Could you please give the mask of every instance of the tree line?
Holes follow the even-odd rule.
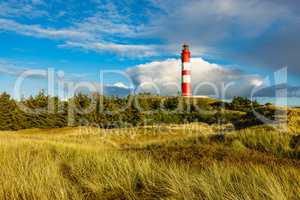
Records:
[[[156,96],[148,94],[130,95],[124,98],[111,96],[105,96],[98,94],[86,95],[88,94],[77,94],[67,100],[62,100],[57,97],[51,97],[47,95],[42,91],[38,95],[29,97],[18,101],[12,98],[9,94],[5,93],[0,94],[0,130],[15,130],[33,128],[54,128],[70,126],[82,126],[86,125],[104,128],[114,128],[132,126],[146,125],[162,123],[171,124],[178,124],[194,122],[204,122],[209,124],[220,123],[231,123],[237,128],[244,128],[250,126],[262,124],[262,122],[254,115],[253,110],[271,119],[274,118],[275,109],[268,105],[260,105],[245,98],[239,97],[234,98],[232,102],[223,102],[218,100],[199,98],[166,97]]]

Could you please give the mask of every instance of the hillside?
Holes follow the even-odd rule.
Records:
[[[296,200],[300,199],[300,145],[299,135],[288,133],[282,134],[268,127],[260,126],[238,131],[227,130],[221,127],[208,125],[203,123],[195,123],[186,125],[167,125],[105,130],[96,128],[86,127],[54,129],[35,129],[16,131],[3,131],[0,135],[0,199],[130,199],[245,199]],[[225,130],[224,134],[216,134],[221,129]]]

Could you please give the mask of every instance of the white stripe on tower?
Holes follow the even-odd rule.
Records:
[[[191,69],[191,63],[187,62],[185,62],[181,65],[183,65],[183,70],[185,70],[190,71]]]
[[[191,83],[191,76],[189,75],[183,75],[182,79],[183,77],[183,82],[186,83]]]

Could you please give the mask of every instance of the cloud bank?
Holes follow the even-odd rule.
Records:
[[[207,62],[201,58],[195,58],[191,60],[192,77],[193,95],[209,96],[229,98],[235,96],[249,96],[253,88],[262,84],[264,79],[257,75],[250,75],[238,70],[224,67],[223,66]],[[157,93],[161,95],[178,95],[181,89],[181,77],[180,60],[176,59],[166,59],[168,60],[146,63],[126,70],[126,71],[132,79],[134,84],[137,88],[137,92],[146,92]]]
[[[300,87],[291,86],[286,84],[275,85],[271,85],[264,80],[261,76],[253,74],[248,74],[242,71],[224,66],[208,62],[201,58],[193,58],[191,61],[192,77],[193,95],[198,96],[209,96],[217,98],[231,98],[235,96],[250,96],[253,90],[260,89],[255,92],[254,96],[259,97],[275,97],[277,89],[286,89],[288,97],[300,97]],[[125,70],[125,73],[132,82],[128,84],[119,79],[113,84],[104,83],[103,85],[98,82],[89,81],[90,74],[73,74],[68,73],[64,74],[64,80],[68,83],[76,84],[81,83],[90,83],[97,91],[106,95],[121,96],[126,96],[133,93],[139,93],[148,92],[165,96],[177,96],[181,90],[181,70],[180,66],[181,62],[179,59],[166,59],[166,60],[151,62],[131,67]],[[9,76],[15,79],[30,68],[4,60],[0,60],[0,76]],[[29,81],[34,78],[34,81],[40,81],[44,83],[46,79],[41,77],[31,76]],[[27,86],[34,91],[42,85],[36,84]],[[9,92],[14,89],[6,87]],[[32,95],[32,93],[24,94],[25,95]],[[47,69],[43,68],[46,74]],[[78,90],[82,92],[87,90]],[[12,85],[14,84],[12,79]],[[109,79],[109,77],[104,78]]]
[[[153,35],[160,36],[170,44],[179,44],[184,41],[207,50],[205,54],[215,57],[222,58],[228,58],[242,65],[252,65],[276,70],[281,68],[287,66],[292,73],[300,74],[300,63],[297,52],[300,52],[300,41],[299,37],[300,27],[300,15],[299,13],[300,1],[286,0],[287,1],[273,0],[266,0],[262,1],[258,0],[193,0],[189,1],[171,0],[152,0],[165,14],[157,20],[153,20],[152,26],[150,31]]]

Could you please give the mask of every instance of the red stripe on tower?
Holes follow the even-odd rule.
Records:
[[[182,96],[187,97],[193,96],[192,95],[191,77],[191,67],[190,60],[191,54],[189,50],[189,46],[185,44],[184,43],[181,56],[182,62]]]

